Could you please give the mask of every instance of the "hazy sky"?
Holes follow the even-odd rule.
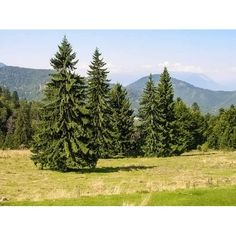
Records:
[[[150,73],[159,73],[165,64],[170,71],[180,71],[197,72],[205,74],[213,80],[224,85],[229,88],[236,89],[236,30],[132,30],[0,30],[0,62],[10,65],[34,68],[50,68],[49,60],[57,50],[57,46],[65,34],[71,43],[79,58],[78,71],[84,76],[96,47],[100,49],[110,71],[110,78],[114,81],[118,81],[127,84],[141,77]]]

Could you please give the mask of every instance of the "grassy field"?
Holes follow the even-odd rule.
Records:
[[[31,152],[27,150],[18,150],[14,151],[8,150],[6,151],[0,151],[0,205],[112,205],[124,206],[131,205],[199,205],[236,205],[236,152],[210,152],[206,153],[196,152],[187,153],[179,157],[163,158],[131,158],[100,160],[96,168],[92,173],[88,171],[63,173],[46,170],[40,170],[36,168],[30,159]]]

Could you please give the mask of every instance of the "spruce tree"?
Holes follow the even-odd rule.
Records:
[[[129,155],[132,146],[131,141],[132,136],[134,131],[134,123],[133,110],[131,109],[131,105],[128,98],[127,97],[127,91],[123,88],[121,84],[117,84],[111,89],[110,94],[110,100],[112,112],[112,116],[111,117],[113,129],[115,131],[114,140],[115,154],[124,155]]]
[[[191,142],[189,146],[189,149],[195,149],[200,145],[204,143],[205,139],[204,135],[206,127],[206,123],[203,115],[202,115],[198,104],[196,103],[197,102],[193,103],[190,110],[191,116],[190,128],[192,137],[193,137]]]
[[[97,157],[101,157],[104,158],[109,157],[113,148],[112,145],[112,141],[113,137],[111,121],[110,122],[111,109],[110,105],[109,94],[110,89],[109,81],[107,78],[108,72],[106,67],[106,64],[101,56],[101,54],[97,47],[94,53],[92,62],[89,66],[88,75],[88,106],[90,113],[91,118],[91,122],[93,127],[92,137],[93,149]]]
[[[56,170],[65,171],[71,168],[92,167],[96,165],[97,159],[90,149],[90,145],[89,138],[91,134],[89,122],[89,115],[87,109],[85,108],[86,88],[84,78],[75,74],[74,70],[77,63],[76,56],[70,44],[65,37],[64,37],[58,51],[51,60],[51,65],[55,71],[51,76],[51,80],[47,85],[42,113],[41,130],[35,135],[34,144],[34,154],[32,159],[36,165]]]
[[[176,135],[177,137],[175,141],[176,141],[176,152],[183,153],[181,152],[187,151],[191,149],[191,145],[194,141],[194,137],[192,134],[192,125],[191,127],[192,121],[192,117],[191,110],[188,106],[187,108],[186,104],[179,98],[178,97],[175,103],[175,107],[176,127]]]
[[[14,108],[19,108],[20,104],[19,101],[19,97],[17,91],[13,91],[12,95],[12,99],[14,106]]]
[[[140,127],[141,131],[141,135],[143,138],[143,142],[142,149],[145,156],[156,156],[159,154],[158,151],[158,140],[159,136],[158,131],[158,116],[157,111],[158,113],[157,107],[158,109],[157,98],[157,90],[154,84],[152,77],[152,75],[150,75],[143,92],[140,103],[139,114],[142,123]]]
[[[29,147],[32,136],[32,132],[31,115],[31,104],[27,103],[27,101],[22,101],[20,107],[17,112],[17,116],[15,125],[14,138],[14,146],[16,147],[20,147],[18,146],[22,145],[26,147]]]
[[[236,108],[232,105],[229,109],[221,110],[219,115],[212,119],[209,126],[208,137],[208,143],[211,148],[222,149],[236,149]]]
[[[158,115],[158,142],[157,146],[158,150],[158,156],[163,157],[165,157],[170,156],[175,154],[179,154],[179,150],[177,146],[176,139],[177,139],[176,135],[176,122],[174,106],[174,94],[170,75],[169,74],[166,67],[165,67],[163,72],[160,77],[160,80],[157,87],[157,93]]]

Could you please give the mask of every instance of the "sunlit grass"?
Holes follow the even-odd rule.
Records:
[[[118,205],[155,205],[152,199],[157,194],[166,194],[166,192],[174,194],[179,191],[196,191],[200,189],[210,190],[209,195],[213,189],[232,188],[236,183],[236,152],[210,152],[206,153],[196,152],[187,153],[179,157],[163,158],[132,158],[100,160],[96,168],[93,172],[84,171],[63,173],[49,170],[41,170],[36,167],[30,159],[31,152],[27,150],[6,150],[0,152],[0,200],[4,198],[8,204],[15,203],[20,201],[31,202],[41,201],[41,202],[53,202],[57,201],[61,203],[72,200],[78,203],[81,199],[90,198],[94,203],[93,205],[99,204],[99,199],[107,198],[112,200],[107,201],[107,205],[119,203]],[[121,198],[123,201],[113,202],[112,199]],[[161,203],[168,205],[168,200]],[[88,205],[91,201],[87,200]]]

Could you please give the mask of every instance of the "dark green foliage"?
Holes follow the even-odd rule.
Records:
[[[113,141],[115,149],[114,152],[115,155],[128,155],[131,153],[132,141],[132,137],[134,130],[134,122],[133,111],[130,104],[129,100],[127,97],[127,93],[125,89],[123,88],[121,84],[117,84],[111,89],[110,94],[110,101],[112,112],[111,119],[114,132],[115,133]]]
[[[31,141],[32,133],[33,131],[31,127],[31,123],[32,121],[30,108],[31,104],[26,101],[20,101],[17,92],[13,92],[11,96],[9,89],[0,88],[0,148],[17,148],[25,146],[28,146]]]
[[[65,37],[59,47],[59,50],[51,60],[51,65],[57,71],[51,76],[51,80],[47,85],[42,113],[42,118],[40,130],[35,136],[34,143],[33,155],[32,159],[36,165],[40,165],[43,168],[48,168],[56,170],[65,171],[71,168],[92,167],[96,166],[97,158],[92,152],[90,148],[89,138],[91,135],[88,112],[85,106],[86,88],[84,78],[73,73],[77,62],[71,46]]]
[[[152,79],[152,75],[150,75],[143,92],[140,103],[139,116],[141,119],[142,124],[141,124],[140,128],[141,130],[140,134],[143,139],[143,143],[142,150],[145,156],[156,156],[159,154],[158,143],[159,136],[158,131],[159,131],[158,122],[158,111],[157,94],[157,90]]]
[[[195,149],[205,141],[205,133],[207,128],[205,120],[202,114],[200,112],[199,107],[196,102],[191,108],[187,107],[185,103],[179,98],[178,98],[175,103],[175,113],[176,119],[177,135],[176,142],[178,143],[178,147],[182,152],[184,151],[188,151],[194,149]]]
[[[206,128],[206,123],[204,117],[201,113],[200,109],[197,103],[193,103],[193,104],[190,110],[191,117],[190,124],[190,128],[192,136],[192,140],[191,141],[188,149],[190,150],[195,149],[198,147],[196,146],[203,144],[205,140],[205,136],[204,135]]]
[[[97,48],[94,54],[93,59],[89,67],[88,76],[88,106],[91,118],[91,123],[93,127],[91,141],[92,139],[94,153],[96,152],[97,157],[105,158],[110,156],[112,152],[113,147],[112,146],[112,141],[113,137],[112,126],[110,116],[112,114],[109,97],[109,92],[110,90],[109,85],[109,81],[107,78],[108,72],[105,66],[106,64],[102,58],[101,59],[101,54]]]
[[[17,91],[13,91],[12,95],[12,99],[14,106],[14,108],[19,108],[20,104],[19,101],[19,97]]]
[[[176,142],[178,138],[176,130],[176,122],[174,106],[174,92],[172,86],[172,82],[166,67],[165,66],[163,73],[161,74],[157,89],[157,93],[158,115],[158,155],[163,157],[170,156],[176,154],[181,154],[181,149],[178,148],[178,144]]]
[[[20,108],[19,108],[17,116],[15,125],[14,138],[14,146],[17,147],[21,146],[22,145],[29,148],[32,137],[32,133],[33,133],[31,122],[32,122],[31,115],[31,104],[25,101],[22,101]]]
[[[236,108],[232,105],[229,109],[225,110],[220,110],[218,116],[214,116],[209,119],[208,124],[208,132],[207,141],[209,145],[209,147],[217,149],[236,149]]]
[[[13,120],[14,106],[10,92],[8,89],[2,88],[0,86],[0,147],[4,148],[8,148],[12,147],[12,143],[13,144],[11,139],[14,128]]]
[[[177,137],[176,141],[178,145],[177,146],[180,152],[190,150],[190,146],[193,141],[191,126],[192,117],[190,109],[186,105],[180,98],[177,98],[176,102],[175,103],[175,113],[176,121]]]

